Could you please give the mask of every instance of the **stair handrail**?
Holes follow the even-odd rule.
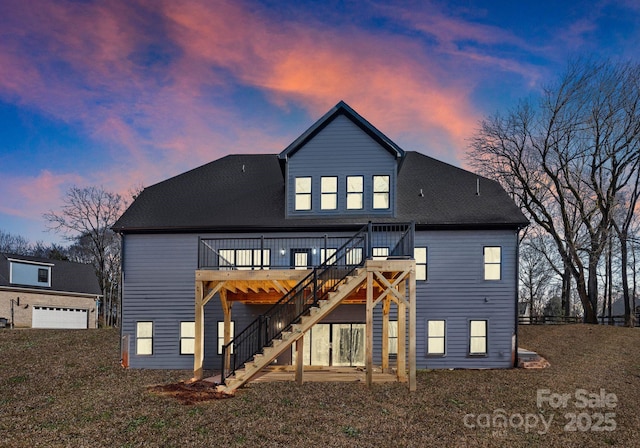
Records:
[[[313,306],[330,292],[334,290],[358,267],[364,265],[368,234],[366,225],[339,248],[319,266],[313,268],[309,274],[305,277],[264,313],[259,316],[232,340],[222,347],[222,380],[228,378],[239,368],[285,331]],[[339,278],[330,274],[339,272]],[[331,285],[327,288],[329,281]]]
[[[364,265],[366,259],[371,256],[372,234],[376,225],[369,224],[363,227],[320,265],[316,267],[264,313],[259,316],[227,344],[222,345],[221,367],[221,378],[222,382],[262,350],[285,331],[289,330],[311,307],[315,306],[331,292],[336,290],[357,268]],[[413,256],[413,223],[400,225],[406,227],[392,251],[396,252],[396,248],[410,244],[410,254],[402,254]],[[393,228],[400,228],[395,223]]]

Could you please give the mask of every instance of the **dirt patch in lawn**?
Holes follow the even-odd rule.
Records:
[[[180,382],[163,385],[156,385],[147,387],[149,392],[160,396],[171,397],[177,400],[182,404],[186,405],[190,405],[201,402],[231,398],[233,395],[218,391],[215,384],[207,381],[185,382]]]

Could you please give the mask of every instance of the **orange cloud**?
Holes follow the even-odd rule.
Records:
[[[0,40],[0,98],[38,110],[56,120],[81,126],[101,150],[94,155],[101,160],[94,172],[81,174],[40,174],[36,180],[51,182],[49,204],[55,209],[69,180],[79,184],[98,184],[124,194],[132,185],[148,185],[226,154],[244,152],[278,152],[298,135],[282,135],[281,126],[270,117],[250,123],[242,116],[247,104],[237,107],[230,98],[235,89],[254,89],[275,109],[286,110],[293,105],[309,112],[308,125],[342,98],[405,149],[422,151],[452,160],[462,153],[480,115],[468,98],[476,83],[471,70],[448,71],[452,64],[442,60],[442,47],[435,49],[408,37],[351,26],[331,27],[311,19],[304,22],[277,17],[243,2],[121,0],[102,3],[35,1],[27,3],[7,0],[0,12],[12,20],[2,23],[4,34],[12,38]],[[426,24],[443,41],[447,35],[462,36],[488,43],[514,38],[493,28],[469,27],[437,15]],[[41,209],[42,201],[27,188],[35,179],[16,179],[27,210]],[[390,9],[386,12],[395,20],[407,21],[406,12]],[[4,212],[25,213],[18,202],[4,206]],[[518,71],[502,59],[505,69]],[[468,59],[481,59],[482,55],[468,55]],[[482,64],[493,64],[497,61],[481,60]]]
[[[0,180],[0,197],[4,197],[0,205],[0,213],[29,218],[38,217],[58,204],[65,191],[73,185],[86,185],[88,180],[77,174],[56,174],[43,169],[37,176],[22,177],[14,176],[3,176]]]
[[[405,38],[386,35],[376,35],[368,31],[355,29],[328,29],[312,24],[289,23],[253,15],[236,3],[207,8],[207,3],[200,2],[178,7],[169,3],[164,12],[175,24],[171,29],[174,37],[190,60],[198,60],[227,69],[242,82],[265,91],[276,105],[293,101],[307,108],[313,117],[318,117],[340,99],[344,99],[388,134],[421,134],[424,142],[432,130],[440,135],[442,144],[433,148],[426,144],[418,149],[444,154],[463,144],[479,117],[467,99],[468,89],[464,82],[438,82],[434,67],[438,62],[424,60],[425,49]]]

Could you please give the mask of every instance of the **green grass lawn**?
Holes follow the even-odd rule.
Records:
[[[581,325],[559,326],[523,326],[520,330],[520,346],[539,352],[552,363],[546,370],[482,370],[418,371],[418,390],[411,394],[405,384],[376,384],[370,389],[360,383],[269,383],[253,384],[237,393],[235,398],[184,405],[174,399],[150,393],[147,386],[189,380],[191,371],[123,370],[119,365],[118,333],[114,330],[0,330],[0,447],[108,446],[113,447],[159,446],[165,447],[308,446],[382,447],[473,446],[640,446],[638,435],[640,427],[640,330]],[[538,394],[550,399],[538,406]],[[608,402],[600,400],[601,391]],[[612,408],[613,393],[617,401]],[[506,419],[506,428],[499,424]]]

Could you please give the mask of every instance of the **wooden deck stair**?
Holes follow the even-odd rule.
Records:
[[[280,337],[274,340],[271,345],[264,347],[263,352],[255,355],[252,361],[245,363],[244,368],[238,369],[233,376],[227,378],[224,385],[219,386],[219,390],[226,393],[231,393],[248,382],[265,367],[272,363],[275,359],[300,338],[310,329],[335,309],[341,302],[352,294],[366,280],[367,276],[366,268],[359,268],[350,276],[346,277],[344,282],[334,292],[330,292],[327,299],[318,301],[318,306],[311,307],[308,314],[302,316],[298,323],[292,324],[288,330],[281,333]]]

